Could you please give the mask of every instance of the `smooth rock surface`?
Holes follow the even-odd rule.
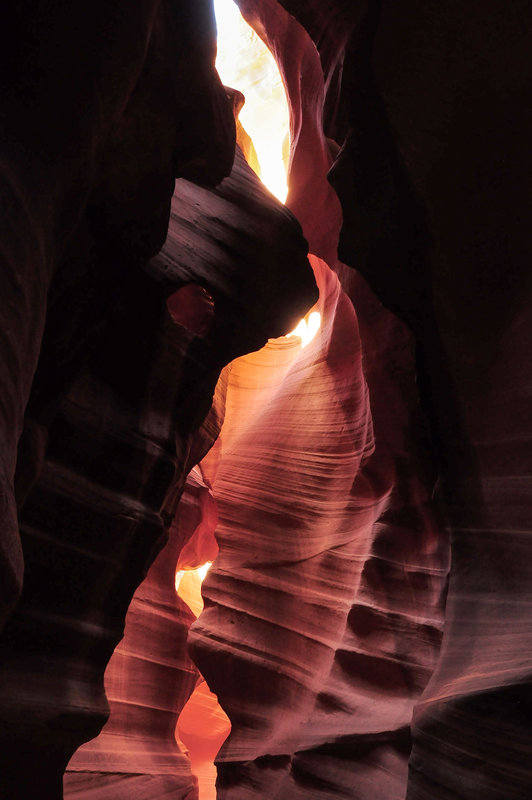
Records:
[[[107,677],[112,713],[105,733],[77,754],[66,779],[68,796],[92,800],[112,797],[195,798],[196,784],[174,740],[175,719],[192,688],[195,672],[185,653],[185,630],[192,618],[173,593],[173,569],[213,557],[214,506],[206,504],[198,535],[187,538],[202,507],[189,482],[181,512],[176,511],[187,473],[198,462],[219,506],[219,556],[205,583],[206,609],[191,633],[195,657],[231,718],[232,732],[219,754],[219,798],[407,800],[528,800],[532,784],[530,708],[530,482],[532,326],[530,316],[530,2],[352,2],[348,0],[241,0],[239,5],[278,58],[292,109],[289,205],[310,245],[321,293],[322,328],[303,350],[294,338],[265,343],[289,330],[315,300],[299,226],[265,193],[238,153],[232,177],[214,192],[182,182],[170,200],[177,174],[214,184],[230,171],[235,134],[229,102],[215,74],[213,12],[208,0],[145,0],[132,14],[131,3],[30,2],[7,3],[0,28],[0,261],[0,626],[0,794],[8,800],[39,796],[59,800],[62,772],[76,747],[99,731],[108,713],[102,673],[120,638],[130,600],[169,532],[171,541],[131,604],[124,642],[116,651]],[[147,266],[164,241],[171,212],[166,250]],[[447,604],[448,536],[452,546]],[[206,453],[223,423],[221,440]]]
[[[101,735],[78,752],[69,765],[65,783],[66,797],[89,798],[112,778],[114,795],[126,798],[141,775],[150,779],[142,785],[150,798],[171,790],[181,797],[197,791],[186,757],[179,752],[174,735],[178,716],[199,678],[185,651],[186,632],[194,616],[175,594],[175,570],[196,567],[215,557],[216,547],[213,536],[217,513],[206,482],[191,475],[181,498],[183,480],[193,465],[201,461],[216,439],[224,413],[225,379],[222,375],[211,410],[212,397],[221,368],[241,352],[290,327],[318,295],[306,254],[306,243],[293,216],[266,191],[238,152],[232,174],[214,191],[179,181],[173,199],[169,235],[163,251],[148,267],[143,292],[132,293],[131,306],[112,321],[111,334],[105,340],[107,364],[103,370],[105,381],[130,398],[138,380],[135,369],[129,377],[115,359],[114,348],[135,336],[142,342],[151,328],[139,329],[151,291],[162,316],[154,349],[146,355],[148,380],[141,403],[143,433],[165,443],[165,472],[156,461],[159,472],[150,475],[145,465],[135,478],[138,491],[157,490],[158,504],[171,537],[133,598],[128,613],[124,640],[115,652],[106,675],[106,689],[111,708],[110,720]],[[269,231],[268,246],[258,251],[253,231]],[[96,415],[96,399],[109,391],[98,382],[91,398],[91,416]],[[131,423],[121,407],[121,426],[126,426]],[[123,469],[133,471],[135,464],[125,459]],[[105,405],[96,427],[105,425]],[[281,283],[286,291],[281,298],[275,288]],[[87,398],[86,384],[76,391]],[[65,439],[65,431],[60,431],[59,446]]]
[[[529,59],[532,4],[491,2],[464,7],[461,3],[347,3],[336,0],[323,3],[283,0],[283,5],[303,23],[318,48],[328,83],[326,131],[343,146],[330,175],[342,203],[343,225],[339,243],[340,258],[363,274],[381,301],[409,325],[415,335],[419,399],[430,421],[432,443],[439,471],[438,497],[451,534],[452,557],[443,646],[435,674],[414,714],[414,743],[407,794],[408,799],[520,800],[530,794],[532,735],[522,710],[529,707],[530,659],[529,523],[531,419],[530,348],[532,333],[530,268],[530,92],[532,80]],[[338,55],[343,68],[333,68]]]
[[[415,476],[420,464],[413,463],[409,488],[395,477],[390,451],[397,451],[399,440],[383,442],[382,457],[375,445],[368,390],[362,371],[362,350],[355,313],[335,274],[322,261],[312,258],[320,292],[321,328],[305,349],[296,336],[272,340],[263,350],[235,361],[230,369],[213,489],[220,515],[216,534],[220,551],[204,582],[205,610],[191,629],[192,655],[231,721],[232,731],[218,756],[218,797],[305,797],[351,797],[360,769],[377,797],[400,797],[405,788],[412,708],[431,675],[441,638],[441,602],[447,562],[428,496]],[[389,400],[408,386],[407,371],[391,388]],[[398,364],[406,360],[404,351],[399,351]]]

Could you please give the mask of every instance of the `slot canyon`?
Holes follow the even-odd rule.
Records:
[[[260,55],[247,67],[236,45],[218,43],[214,0],[4,0],[1,17],[0,78],[0,800],[530,800],[532,793],[532,345],[530,244],[531,126],[531,0],[239,0],[215,4],[244,19]],[[240,78],[225,78],[222,59],[236,64]],[[272,167],[261,151],[278,136]],[[280,77],[264,77],[270,58]],[[257,112],[256,133],[246,114]]]

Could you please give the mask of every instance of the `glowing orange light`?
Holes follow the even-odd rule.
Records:
[[[195,569],[177,570],[175,581],[177,595],[187,604],[197,618],[203,609],[203,600],[201,594],[201,585],[212,563],[213,562],[208,562]]]
[[[231,727],[229,719],[218,703],[216,695],[211,692],[201,675],[199,681],[180,714],[176,732],[177,739],[183,752],[188,754],[193,772],[198,780],[199,797],[203,800],[216,800],[216,770],[214,760],[219,749],[229,734]],[[195,569],[177,570],[175,581],[177,594],[189,607],[197,618],[203,609],[203,601],[201,595],[201,585],[213,562],[209,561]]]
[[[301,320],[293,331],[287,334],[287,337],[299,337],[301,340],[301,347],[304,347],[311,342],[319,330],[321,323],[321,315],[318,311],[313,311],[306,317]]]
[[[224,84],[243,92],[246,102],[239,116],[240,122],[251,138],[257,154],[260,168],[257,173],[269,190],[283,203],[287,195],[286,166],[288,152],[289,110],[283,83],[274,58],[264,43],[244,20],[233,0],[214,0],[218,31],[218,52],[216,67]]]

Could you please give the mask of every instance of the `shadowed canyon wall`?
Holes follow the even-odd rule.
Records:
[[[63,796],[77,800],[198,798],[198,784],[185,749],[196,735],[221,745],[226,718],[183,718],[183,741],[176,740],[177,719],[203,675],[230,721],[231,730],[216,757],[220,799],[526,800],[532,791],[530,705],[530,536],[531,342],[528,202],[530,178],[530,2],[449,3],[240,0],[241,12],[272,50],[282,72],[291,111],[289,191],[285,208],[266,191],[235,147],[234,96],[223,89],[214,69],[215,29],[209,1],[176,0],[70,5],[29,2],[7,4],[2,32],[2,87],[0,376],[1,573],[0,696],[0,797],[15,800],[38,795],[55,800]],[[175,590],[175,572],[215,560],[203,585],[205,607],[198,620]],[[315,303],[322,324],[310,343],[284,336]],[[201,800],[216,795],[202,783]]]

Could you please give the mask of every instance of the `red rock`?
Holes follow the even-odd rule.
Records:
[[[209,3],[145,2],[135,15],[122,3],[8,5],[0,34],[0,115],[2,119],[0,322],[0,625],[7,620],[0,643],[0,792],[6,799],[33,796],[37,774],[42,797],[60,798],[62,770],[77,745],[98,732],[107,714],[102,678],[132,596],[170,527],[171,541],[131,603],[127,633],[107,676],[113,712],[104,734],[78,753],[67,778],[68,796],[81,798],[195,796],[195,783],[172,737],[176,716],[192,687],[194,673],[184,653],[184,631],[191,618],[173,595],[172,570],[213,556],[214,505],[208,503],[194,537],[186,513],[199,507],[190,494],[175,515],[186,473],[198,461],[219,502],[219,556],[205,583],[206,611],[193,627],[194,653],[231,718],[232,732],[219,755],[218,797],[392,800],[528,800],[530,793],[529,525],[530,357],[531,347],[528,208],[529,150],[528,3],[357,3],[340,0],[241,0],[240,5],[279,59],[293,113],[289,204],[319,260],[324,327],[302,352],[293,340],[262,345],[292,327],[315,299],[305,268],[305,247],[293,218],[264,194],[239,155],[231,178],[216,192],[182,183],[174,198],[166,251],[145,271],[146,262],[164,243],[175,174],[215,184],[230,170],[234,137],[230,108],[212,70],[214,39]],[[449,543],[440,516],[451,533],[452,556],[447,604],[443,613]],[[154,641],[147,643],[147,620],[156,620]],[[21,601],[22,569],[19,520],[26,570]],[[222,439],[205,456],[223,421]]]
[[[70,761],[64,783],[67,798],[92,798],[111,786],[114,798],[130,798],[133,791],[142,791],[142,797],[160,798],[166,795],[183,798],[197,796],[197,782],[190,769],[188,758],[179,750],[174,733],[178,717],[198,679],[197,671],[187,655],[185,646],[189,625],[196,618],[175,592],[175,570],[184,542],[194,537],[205,525],[206,516],[211,521],[210,532],[212,538],[216,519],[208,512],[213,500],[196,467],[188,477],[180,504],[179,520],[172,528],[168,543],[153,564],[146,579],[135,593],[128,611],[124,638],[114,652],[106,672],[105,688],[111,711],[110,718],[99,737],[81,747]]]
[[[362,372],[361,347],[355,313],[337,279],[324,262],[312,259],[320,291],[321,328],[313,341],[302,350],[296,338],[273,340],[263,350],[235,361],[230,372],[213,489],[220,515],[217,536],[220,551],[204,583],[205,610],[190,632],[194,658],[232,723],[232,730],[218,757],[218,796],[299,796],[303,773],[318,798],[323,780],[340,797],[353,777],[354,764],[346,767],[344,753],[357,747],[368,755],[374,751],[388,768],[366,767],[368,783],[380,797],[405,785],[409,745],[408,728],[414,705],[432,672],[441,634],[441,595],[447,556],[420,480],[406,485],[394,474],[393,451],[403,439],[389,436],[380,453],[375,448],[367,387]],[[403,353],[397,356],[403,374],[388,388],[389,398],[405,397],[409,377]],[[382,331],[383,310],[372,308]],[[400,531],[402,545],[392,543]],[[329,772],[323,772],[328,751]]]
[[[61,339],[66,326],[81,322],[75,342],[79,354],[102,309],[122,278],[121,269],[155,255],[165,239],[174,177],[187,173],[215,183],[230,171],[234,146],[234,123],[225,95],[213,67],[215,51],[214,19],[210,6],[195,4],[192,14],[185,4],[147,0],[132,14],[124,0],[92,3],[23,3],[9,3],[1,27],[0,62],[2,146],[0,175],[1,247],[0,373],[3,383],[0,417],[0,515],[3,523],[0,539],[0,626],[20,594],[23,567],[13,492],[17,444],[23,429],[23,417],[37,365],[46,317],[48,337]],[[70,366],[62,351],[61,375],[53,383],[68,382]],[[18,469],[31,473],[32,465],[24,466],[19,458]],[[63,273],[49,292],[53,277],[62,268]],[[205,138],[201,132],[206,129],[213,134]],[[58,354],[52,353],[55,368]],[[188,58],[181,59],[184,47]]]

